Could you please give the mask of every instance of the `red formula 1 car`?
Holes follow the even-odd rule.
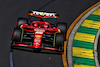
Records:
[[[67,25],[66,23],[58,22],[55,26],[50,24],[50,23],[45,21],[45,19],[57,19],[60,17],[55,13],[49,13],[45,12],[33,11],[34,10],[28,12],[28,14],[30,19],[34,16],[39,18],[41,19],[37,21],[35,20],[30,20],[30,22],[29,24],[29,19],[25,18],[18,18],[17,22],[16,23],[16,27],[13,29],[12,34],[12,47],[20,47],[31,48],[35,50],[36,51],[41,51],[41,49],[44,49],[58,51],[63,51],[64,41],[65,39],[66,41],[66,37]]]

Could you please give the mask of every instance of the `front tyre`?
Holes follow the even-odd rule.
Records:
[[[13,37],[12,35],[12,40],[16,42],[20,42],[21,40],[22,30],[19,28],[14,28]]]
[[[56,34],[56,38],[55,42],[56,42],[55,46],[58,48],[63,49],[64,45],[64,35],[60,33],[58,33]]]

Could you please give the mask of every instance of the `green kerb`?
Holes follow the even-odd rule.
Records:
[[[85,19],[90,20],[91,20],[100,22],[100,16],[98,15],[97,15],[92,14]]]
[[[98,30],[98,29],[91,28],[80,26],[77,32],[79,32],[89,34],[96,35],[96,34]]]
[[[77,64],[90,66],[96,66],[95,63],[94,59],[85,58],[73,56],[73,60],[74,64]]]
[[[93,47],[94,43],[86,42],[84,41],[74,40],[73,45],[73,47],[77,47],[82,48],[89,49],[93,50]]]

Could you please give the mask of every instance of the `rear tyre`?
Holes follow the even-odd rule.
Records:
[[[17,23],[17,25],[15,26],[19,27],[23,24],[28,24],[28,19],[26,18],[18,18]]]
[[[67,23],[59,22],[57,24],[57,28],[61,30],[61,32],[64,36],[64,40],[66,40],[66,36],[67,28]]]
[[[56,43],[55,46],[58,48],[63,49],[64,43],[64,35],[60,33],[57,33],[56,36],[56,41],[55,39]]]
[[[16,42],[20,42],[21,41],[21,37],[22,31],[20,28],[14,28],[13,37],[12,35],[12,40]]]
[[[57,24],[57,28],[61,30],[61,33],[66,33],[67,29],[67,23],[59,22]]]

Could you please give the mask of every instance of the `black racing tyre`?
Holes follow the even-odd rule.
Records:
[[[59,48],[63,49],[64,43],[64,35],[61,33],[57,33],[56,36],[55,45],[58,49]]]
[[[12,40],[16,42],[20,42],[21,40],[22,30],[19,28],[14,28],[13,37],[12,35]]]
[[[57,28],[61,30],[61,33],[66,33],[67,29],[67,23],[59,22],[57,24]]]
[[[28,24],[28,19],[26,18],[18,18],[17,23],[17,25],[15,26],[19,27],[23,24]]]
[[[66,36],[67,28],[67,23],[59,22],[57,24],[57,28],[61,30],[61,34],[62,32],[64,36],[64,40],[66,40]]]

